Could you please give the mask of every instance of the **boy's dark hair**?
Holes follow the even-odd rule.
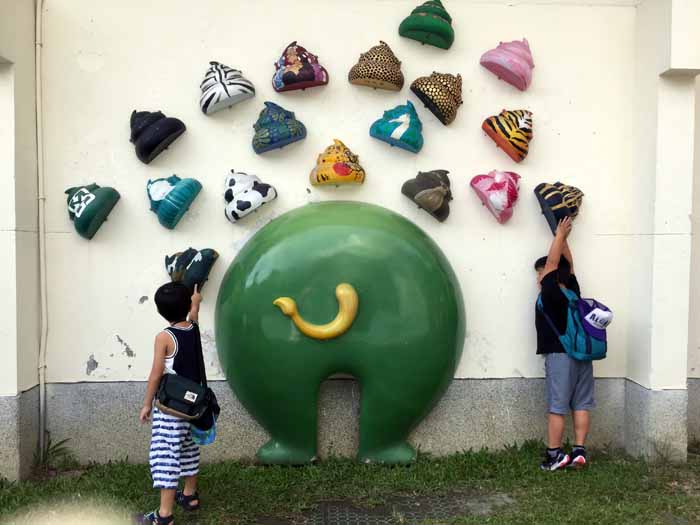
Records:
[[[567,285],[571,276],[571,266],[568,260],[562,255],[560,259],[557,272],[557,276],[558,282],[562,284]],[[537,259],[534,265],[535,271],[543,268],[546,266],[547,256],[544,256]]]
[[[163,285],[157,290],[154,299],[158,312],[169,322],[174,323],[186,320],[191,307],[191,293],[187,286],[179,282],[171,282]]]

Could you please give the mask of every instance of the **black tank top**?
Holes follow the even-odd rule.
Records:
[[[180,327],[172,326],[165,329],[164,331],[170,334],[175,343],[175,353],[171,356],[173,359],[173,369],[175,373],[198,383],[202,383],[199,361],[202,350],[199,326],[197,323],[191,323],[190,327]]]

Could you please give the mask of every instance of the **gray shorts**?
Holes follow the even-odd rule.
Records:
[[[594,382],[592,362],[587,362],[575,360],[565,353],[552,353],[545,356],[546,383],[546,395],[548,412],[553,414],[566,415],[572,410],[590,410],[595,407],[594,392]]]

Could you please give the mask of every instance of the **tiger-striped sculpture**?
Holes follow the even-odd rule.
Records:
[[[525,159],[529,151],[529,144],[533,137],[533,129],[532,112],[525,110],[515,110],[513,111],[504,109],[499,115],[492,116],[486,119],[482,124],[482,128],[510,158],[516,162],[520,162]]]

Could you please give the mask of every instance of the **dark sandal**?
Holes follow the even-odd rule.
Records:
[[[180,490],[176,491],[175,501],[184,511],[189,512],[198,510],[200,507],[199,497],[198,492],[188,496],[184,494],[184,492]],[[197,500],[196,505],[191,502]]]
[[[160,517],[157,510],[144,515],[137,515],[134,520],[137,525],[146,525],[150,524],[163,525],[170,525],[174,523],[174,516],[172,515],[165,518]]]

